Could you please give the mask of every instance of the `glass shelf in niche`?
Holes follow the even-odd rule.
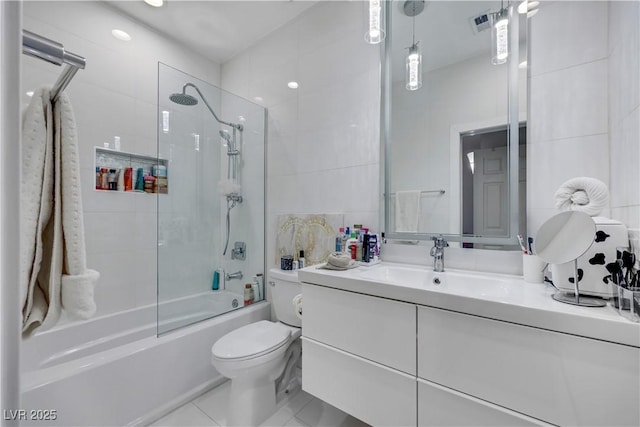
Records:
[[[95,191],[128,192],[135,193],[168,194],[168,160],[161,158],[115,150],[96,146],[94,158],[95,182]]]

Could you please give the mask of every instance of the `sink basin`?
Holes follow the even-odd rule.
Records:
[[[394,283],[402,285],[414,285],[414,286],[431,284],[434,279],[444,273],[436,273],[432,270],[428,270],[425,268],[411,267],[389,266],[384,265],[379,267],[375,267],[368,270],[362,271],[359,275],[364,278],[372,280]]]
[[[362,271],[358,275],[364,279],[403,286],[433,290],[441,290],[462,295],[484,298],[500,298],[508,296],[509,292],[508,281],[501,278],[480,273],[464,273],[456,271],[434,272],[431,268],[420,267],[389,265],[383,265]]]

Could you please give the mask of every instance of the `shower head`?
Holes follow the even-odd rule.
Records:
[[[205,105],[213,116],[217,122],[231,127],[240,131],[243,131],[243,125],[239,124],[232,123],[221,120],[216,114],[207,101],[205,97],[198,87],[194,84],[189,82],[184,84],[182,91],[182,93],[175,93],[170,95],[169,98],[171,101],[180,105],[191,106],[198,104],[198,100],[194,97],[190,95],[186,94],[187,87],[192,87],[199,94],[203,101]]]
[[[173,102],[181,105],[190,106],[196,105],[199,101],[194,97],[185,93],[184,88],[182,93],[175,93],[169,96],[169,99]]]

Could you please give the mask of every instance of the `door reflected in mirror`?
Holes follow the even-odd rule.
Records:
[[[506,237],[509,233],[509,221],[508,212],[509,208],[508,132],[507,125],[496,128],[488,128],[471,131],[460,134],[460,158],[462,183],[462,234],[468,236],[489,236]],[[519,212],[526,212],[526,124],[520,124],[519,135],[519,193]],[[463,240],[462,246],[466,248],[478,248],[500,250],[518,250],[518,245],[502,245],[466,242]],[[525,230],[525,215],[520,215],[519,230]]]

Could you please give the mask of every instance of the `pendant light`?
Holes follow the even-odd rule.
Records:
[[[365,15],[367,16],[365,36],[365,41],[370,44],[378,44],[384,40],[386,35],[385,26],[385,0],[369,0],[364,2],[366,10],[365,11]]]
[[[495,65],[499,65],[506,62],[509,54],[508,47],[508,22],[509,24],[508,15],[509,13],[508,8],[504,8],[501,1],[501,8],[499,11],[492,14],[491,30],[492,50],[492,63]]]
[[[420,89],[422,86],[422,57],[420,49],[418,45],[420,43],[415,41],[415,16],[421,13],[424,9],[425,4],[424,0],[407,0],[404,5],[404,11],[407,16],[411,16],[413,20],[412,39],[412,44],[408,49],[408,53],[406,59],[406,71],[405,75],[406,89],[412,91]]]

